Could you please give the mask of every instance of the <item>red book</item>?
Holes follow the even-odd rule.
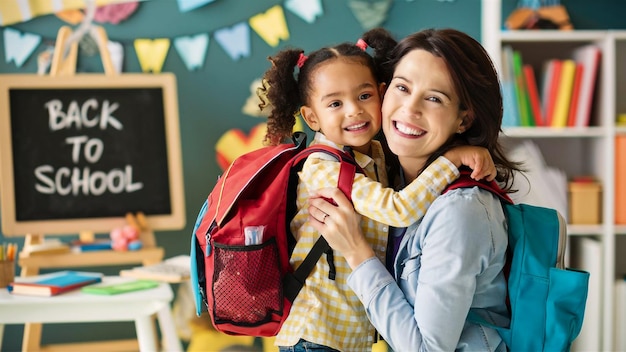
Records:
[[[538,91],[535,75],[532,66],[525,64],[523,67],[523,72],[525,77],[527,90],[531,108],[532,110],[532,114],[535,120],[535,126],[544,126],[545,124],[542,115],[541,108],[541,104]]]
[[[576,126],[576,121],[579,97],[580,97],[580,89],[581,85],[584,66],[578,63],[576,66],[573,87],[571,95],[570,106],[568,115],[567,126],[572,127]]]
[[[70,291],[77,290],[82,287],[91,284],[101,282],[103,274],[91,272],[67,271],[58,272],[36,276],[31,278],[29,277],[24,278],[24,281],[16,281],[11,284],[9,289],[12,294],[20,295],[43,296],[53,296]]]

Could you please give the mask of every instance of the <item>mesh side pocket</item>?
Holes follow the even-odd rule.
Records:
[[[282,284],[276,243],[273,239],[260,245],[237,246],[226,246],[215,243],[214,275],[213,279],[214,311],[214,318],[216,322],[225,322],[243,325],[252,325],[269,321],[274,314],[282,315]]]

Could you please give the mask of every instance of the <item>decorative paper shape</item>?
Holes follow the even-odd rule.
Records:
[[[107,49],[108,47],[110,57],[116,73],[121,73],[123,68],[124,48],[122,44],[118,42],[111,41],[109,40],[107,44]]]
[[[263,141],[267,131],[267,123],[262,123],[253,128],[247,137],[244,132],[238,129],[232,129],[228,131],[220,137],[215,146],[216,154],[216,159],[218,164],[222,170],[226,170],[231,163],[238,157],[244,154],[260,148],[264,146]]]
[[[97,7],[94,16],[94,22],[117,24],[125,20],[129,17],[135,12],[139,5],[138,1],[129,1],[124,3],[116,4],[111,4]]]
[[[196,9],[214,1],[215,0],[178,0],[178,4],[180,12],[187,12]]]
[[[134,47],[143,72],[147,72],[151,71],[155,73],[160,73],[170,45],[170,40],[166,38],[159,38],[154,40],[148,39],[136,39],[134,42]]]
[[[310,24],[314,23],[316,17],[323,15],[323,12],[321,0],[287,0],[284,5],[286,8]]]
[[[289,31],[288,31],[284,15],[284,11],[280,5],[276,5],[265,12],[266,13],[255,15],[249,19],[249,24],[261,38],[271,46],[276,47],[279,43],[280,39],[287,40],[289,39]]]
[[[44,50],[39,53],[37,57],[37,74],[42,75],[47,73],[51,63],[54,52],[54,47],[50,46],[46,46]]]
[[[25,33],[23,34],[16,30],[11,28],[5,28],[4,31],[5,55],[6,63],[10,63],[13,59],[17,67],[21,67],[24,62],[30,57],[32,53],[41,41],[41,36],[29,33]]]
[[[215,145],[216,155],[216,159],[219,166],[223,171],[227,169],[230,164],[238,157],[244,154],[255,150],[265,146],[263,143],[267,130],[267,123],[261,123],[254,127],[253,128],[247,137],[244,132],[238,129],[232,129],[223,134]],[[300,117],[296,117],[296,122],[292,131],[303,131],[304,125]]]
[[[246,57],[250,56],[250,29],[244,21],[229,28],[223,28],[214,32],[214,37],[217,41],[229,55],[233,60],[237,60],[241,57]]]
[[[69,24],[73,25],[77,25],[82,21],[85,16],[85,15],[81,10],[77,9],[73,9],[71,10],[66,10],[55,13],[56,16],[63,21]]]
[[[99,50],[98,45],[96,41],[92,36],[88,35],[83,35],[78,44],[79,46],[79,50],[87,56],[92,56],[98,54],[99,54]]]
[[[372,1],[366,0],[349,0],[348,4],[352,11],[364,30],[368,30],[382,25],[386,20],[388,11],[392,3],[392,0],[376,0]]]
[[[85,9],[87,2],[83,0],[0,0],[0,26],[6,26],[15,23],[27,21],[38,16],[52,14],[66,10]],[[110,4],[129,2],[133,0],[96,0],[96,6],[102,6]]]
[[[262,79],[258,78],[253,81],[250,86],[250,94],[242,108],[242,112],[247,115],[255,117],[264,117],[268,116],[271,109],[270,105],[262,110],[261,111],[258,105],[262,102],[257,94],[257,89],[262,87]]]
[[[198,34],[194,36],[189,36],[179,37],[174,39],[174,45],[186,65],[188,70],[198,69],[202,67],[205,60],[206,55],[209,42],[209,35],[205,33],[203,34]]]

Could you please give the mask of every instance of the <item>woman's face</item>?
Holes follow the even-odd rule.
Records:
[[[466,129],[462,125],[465,112],[459,109],[459,99],[455,89],[446,65],[442,59],[433,55],[427,51],[418,49],[408,53],[399,61],[383,100],[382,112],[383,120],[383,129],[391,151],[399,157],[400,162],[405,170],[408,168],[418,170],[422,168],[428,157],[446,142],[454,133],[462,132]]]

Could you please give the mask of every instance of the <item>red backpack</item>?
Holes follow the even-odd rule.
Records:
[[[341,164],[338,187],[350,198],[355,173],[358,167],[352,157],[347,153],[327,146],[317,145],[306,148],[306,134],[297,131],[293,138],[293,143],[267,147],[242,155],[232,163],[210,193],[199,213],[194,229],[191,246],[191,278],[196,300],[197,315],[200,315],[203,305],[207,309],[212,323],[216,330],[232,335],[273,336],[277,334],[289,313],[291,305],[314,266],[323,252],[332,253],[322,236],[313,249],[295,272],[288,261],[295,242],[289,230],[289,224],[296,212],[296,189],[298,181],[297,172],[301,170],[303,162],[313,152],[324,152],[334,156]]]

